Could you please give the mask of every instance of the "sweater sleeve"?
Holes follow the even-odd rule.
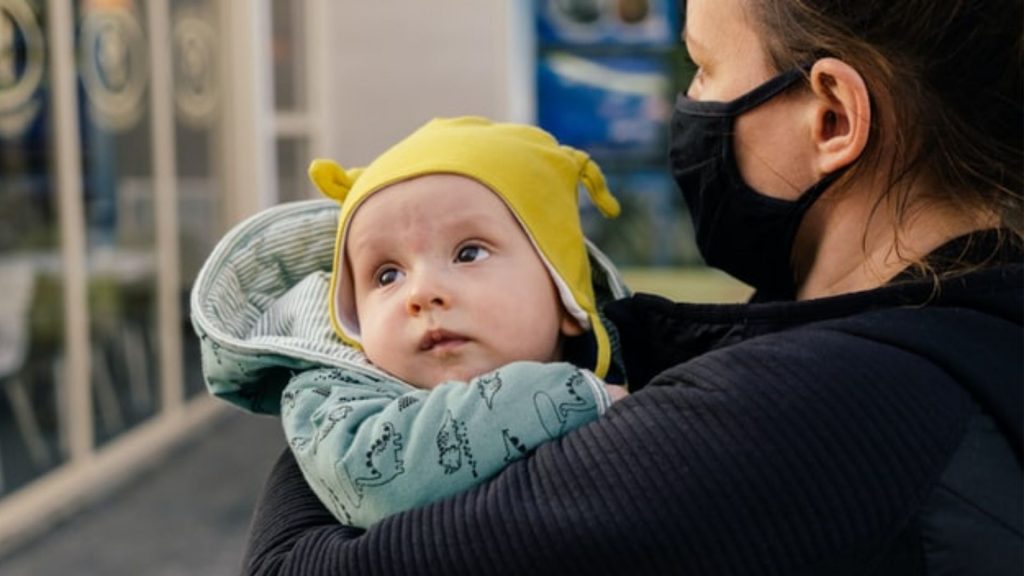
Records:
[[[467,382],[447,382],[431,390],[416,389],[395,381],[353,370],[325,369],[300,373],[289,382],[282,399],[282,420],[286,437],[300,467],[314,492],[342,524],[365,528],[392,514],[447,497],[476,485],[540,445],[594,420],[608,407],[609,399],[602,383],[592,374],[567,363],[515,362]]]
[[[542,446],[483,485],[438,502],[388,517],[360,535],[327,524],[325,514],[311,514],[311,495],[286,458],[272,476],[252,526],[247,569],[252,574],[838,574],[872,573],[927,495],[961,437],[967,410],[964,395],[941,370],[892,347],[863,342],[851,348],[848,336],[822,331],[806,331],[779,338],[759,339],[708,354],[663,372],[642,390],[614,404],[603,418]]]

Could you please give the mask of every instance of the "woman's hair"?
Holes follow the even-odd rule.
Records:
[[[1022,147],[1024,121],[1022,24],[1024,20],[1023,0],[751,0],[754,17],[771,63],[781,71],[825,57],[839,58],[857,70],[865,81],[871,99],[872,113],[869,139],[864,153],[850,169],[853,173],[885,169],[891,178],[879,205],[888,199],[896,209],[897,224],[908,212],[910,183],[921,182],[931,195],[920,200],[942,202],[967,214],[996,214],[1004,231],[1004,241],[1020,248],[1024,231],[1024,151]]]

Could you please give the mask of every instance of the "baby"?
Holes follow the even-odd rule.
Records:
[[[586,246],[578,215],[578,186],[582,181],[596,206],[609,216],[619,209],[598,167],[584,153],[558,144],[549,134],[537,128],[470,117],[432,120],[362,169],[345,170],[331,161],[314,161],[309,175],[323,193],[341,203],[329,300],[331,322],[341,340],[364,351],[371,364],[405,383],[401,386],[363,371],[308,370],[293,377],[282,396],[282,416],[288,440],[311,487],[342,523],[364,527],[394,513],[464,490],[487,478],[534,447],[593,420],[626,391],[622,387],[604,384],[611,360],[610,339],[598,315]]]

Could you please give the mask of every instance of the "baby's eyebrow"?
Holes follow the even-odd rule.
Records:
[[[361,251],[373,248],[379,246],[382,240],[386,240],[391,237],[380,230],[363,230],[361,235],[352,234],[351,230],[347,232],[347,237],[344,241],[346,249],[353,248]]]
[[[348,241],[345,248],[345,257],[349,263],[350,267],[354,268],[357,262],[362,266],[366,266],[368,262],[373,265],[383,257],[380,254],[382,246],[371,238],[358,242]]]

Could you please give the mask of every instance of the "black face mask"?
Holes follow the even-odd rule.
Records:
[[[777,76],[731,102],[694,101],[682,94],[678,96],[672,119],[669,153],[672,173],[688,205],[696,234],[697,245],[706,263],[722,270],[755,288],[758,299],[783,299],[795,296],[795,285],[790,261],[793,242],[802,218],[811,205],[838,176],[838,172],[828,175],[793,201],[773,198],[760,194],[743,181],[736,160],[733,139],[735,121],[738,116],[768,101],[804,77],[803,69],[795,69]]]

